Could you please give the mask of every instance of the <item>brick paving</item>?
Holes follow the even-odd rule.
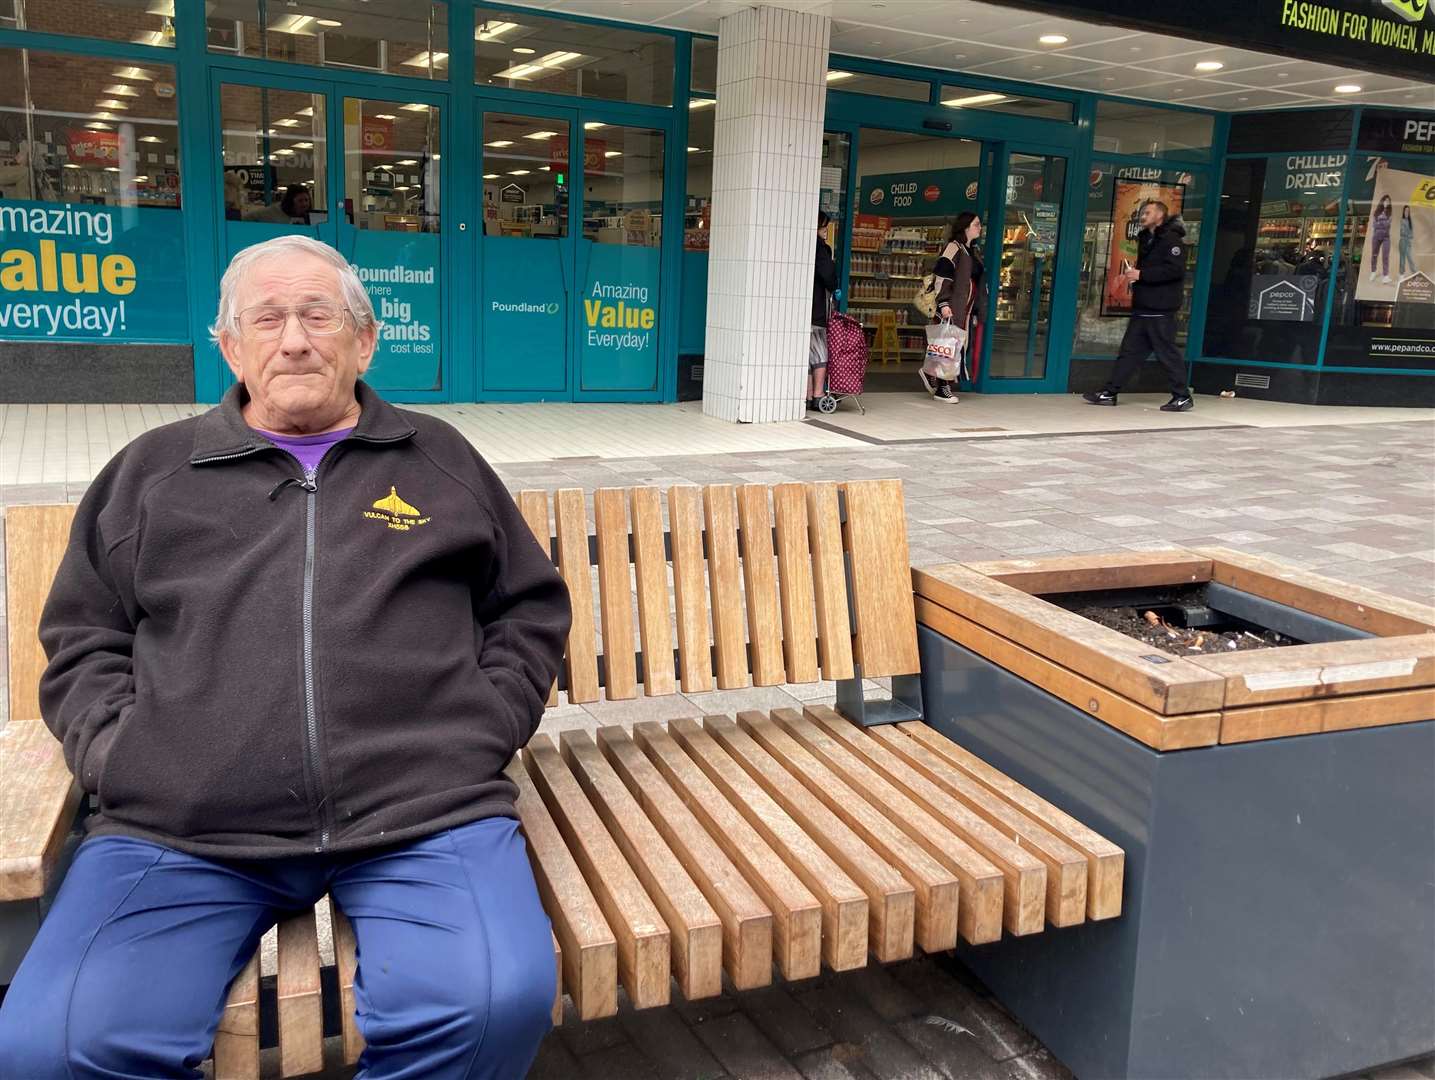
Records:
[[[607,460],[589,459],[502,465],[498,471],[513,489],[758,482],[897,476],[905,484],[912,562],[918,566],[950,561],[1215,544],[1279,558],[1335,578],[1435,604],[1435,429],[1427,422],[1367,425],[1211,430],[874,445],[866,448]],[[635,1012],[626,1003],[615,1018],[585,1025],[571,1015],[546,1040],[531,1075],[536,1080],[720,1077],[825,1080],[912,1078],[1043,1080],[1071,1075],[953,957],[944,955],[855,972],[655,1011]],[[830,683],[578,706],[564,705],[545,717],[544,730],[832,700]],[[79,499],[84,484],[0,488],[2,504]],[[1435,1080],[1435,1057],[1367,1073],[1371,1080]]]

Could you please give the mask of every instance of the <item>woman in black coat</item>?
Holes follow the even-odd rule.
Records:
[[[825,231],[830,219],[826,212],[818,211],[818,235],[816,243],[814,286],[812,306],[812,322],[809,355],[809,375],[807,387],[807,409],[816,411],[818,399],[825,393],[825,380],[828,357],[827,344],[827,328],[830,296],[838,287],[838,277],[832,250],[825,238]]]
[[[964,348],[969,347],[985,307],[984,268],[978,255],[976,245],[981,235],[982,223],[978,215],[965,210],[955,219],[947,242],[936,264],[934,274],[943,281],[938,293],[936,321],[953,321],[961,331]],[[936,378],[923,370],[918,372],[927,390],[936,400],[955,403],[958,399],[954,391],[955,382]]]

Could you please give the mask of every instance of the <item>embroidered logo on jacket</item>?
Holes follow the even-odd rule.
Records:
[[[422,516],[419,510],[398,496],[395,487],[391,486],[389,494],[373,503],[372,509],[364,511],[364,516],[370,519],[383,521],[388,528],[403,531],[408,531],[415,527],[424,525],[430,522],[431,518]]]

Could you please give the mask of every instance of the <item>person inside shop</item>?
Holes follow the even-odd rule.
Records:
[[[212,1046],[230,984],[280,917],[308,911],[327,894],[349,918],[358,942],[357,1025],[366,1045],[358,1063],[361,1077],[524,1077],[549,1027],[556,986],[550,922],[541,905],[505,768],[535,732],[571,626],[569,591],[497,475],[459,431],[436,417],[390,406],[363,379],[377,347],[376,316],[363,282],[338,250],[292,233],[240,250],[223,275],[212,336],[237,381],[213,410],[141,434],[109,462],[83,496],[38,629],[49,662],[39,684],[40,710],[80,788],[98,802],[84,839],[0,1009],[0,1078],[193,1077]]]
[[[1083,394],[1086,403],[1115,407],[1121,387],[1131,379],[1140,363],[1154,352],[1168,375],[1171,399],[1160,407],[1161,411],[1184,412],[1195,406],[1186,381],[1186,365],[1176,341],[1176,313],[1182,305],[1187,251],[1184,227],[1161,201],[1149,200],[1141,208],[1136,266],[1127,266],[1122,276],[1132,294],[1132,311],[1111,376],[1102,389]]]
[[[827,325],[833,295],[838,285],[838,277],[832,250],[825,237],[831,217],[824,211],[818,211],[811,331],[809,350],[809,368],[806,406],[808,410],[818,410],[818,400],[825,394],[828,357]]]
[[[312,208],[312,195],[308,187],[301,183],[295,183],[288,186],[280,204],[282,212],[292,224],[309,225]]]
[[[982,233],[982,221],[976,213],[964,210],[954,221],[946,244],[937,261],[933,272],[942,282],[938,292],[935,322],[950,321],[957,325],[963,349],[963,366],[967,366],[979,336],[981,316],[986,307],[986,287],[984,283],[984,268],[976,247]],[[957,403],[956,380],[941,379],[920,368],[919,375],[927,391],[935,400],[951,403]]]

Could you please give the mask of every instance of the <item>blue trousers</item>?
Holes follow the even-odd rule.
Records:
[[[550,1025],[555,977],[550,931],[515,820],[496,817],[378,852],[239,862],[210,861],[138,839],[108,836],[85,840],[0,1009],[0,1076],[9,1080],[149,1080],[200,1076],[197,1066],[210,1052],[229,984],[279,917],[311,906],[328,891],[353,924],[359,956],[355,992],[358,1025],[366,1041],[358,1075],[369,1080],[488,1078],[514,1080],[523,1077]]]

